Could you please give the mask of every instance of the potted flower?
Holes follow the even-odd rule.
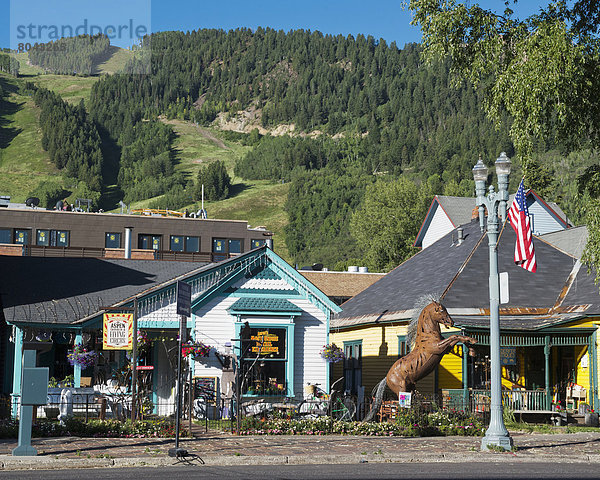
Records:
[[[208,357],[213,347],[206,345],[201,342],[188,341],[187,343],[182,346],[182,356],[190,356],[196,358]]]
[[[330,344],[324,345],[320,353],[321,357],[325,360],[330,363],[335,363],[344,360],[345,356],[341,348],[334,343]]]
[[[68,352],[67,357],[70,364],[74,366],[79,366],[83,369],[87,368],[96,364],[98,353],[93,350],[89,350],[82,344],[75,344],[73,350]]]

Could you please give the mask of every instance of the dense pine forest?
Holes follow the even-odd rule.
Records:
[[[19,72],[19,64],[17,60],[7,52],[4,53],[0,52],[0,72],[8,73],[14,76],[18,76]]]
[[[509,119],[497,129],[485,118],[477,92],[467,85],[452,86],[447,64],[423,65],[419,45],[411,44],[401,48],[369,36],[334,36],[302,30],[286,32],[260,28],[254,31],[247,29],[157,33],[145,39],[141,50],[151,56],[130,60],[124,74],[106,75],[93,85],[86,112],[82,105],[64,114],[83,123],[72,128],[87,128],[92,121],[101,140],[101,152],[112,151],[118,161],[100,163],[102,181],[116,180],[126,203],[162,196],[151,205],[173,208],[191,207],[198,200],[201,183],[213,198],[225,198],[232,192],[224,165],[216,165],[211,172],[204,168],[195,179],[176,172],[177,154],[173,151],[174,131],[166,121],[176,119],[223,130],[222,135],[252,148],[236,161],[233,173],[243,179],[290,183],[285,209],[287,213],[286,242],[291,257],[298,263],[318,262],[335,269],[357,261],[378,269],[388,269],[413,253],[410,238],[417,234],[412,224],[388,246],[384,256],[372,252],[359,216],[378,194],[401,199],[408,215],[421,219],[433,194],[473,195],[472,168],[480,154],[491,164],[502,150],[514,156],[508,133]],[[557,145],[539,145],[539,155],[551,152],[552,162],[539,162],[540,180],[534,187],[551,200],[564,200],[566,213],[577,216],[578,208],[573,176],[558,181],[556,171],[570,159]],[[70,52],[83,48],[88,59],[108,48],[104,38],[64,40]],[[63,56],[62,71],[87,72],[75,64],[75,56]],[[56,163],[95,191],[95,180],[73,170]],[[32,58],[50,68],[41,48]],[[513,182],[519,182],[519,160],[515,157]],[[596,160],[595,153],[581,153],[588,164]],[[149,62],[151,74],[144,73]]]
[[[110,40],[105,36],[100,34],[94,36],[84,35],[68,38],[62,38],[55,41],[43,44],[35,44],[28,52],[30,62],[35,65],[39,66],[53,73],[60,74],[75,74],[92,75],[94,66],[103,55],[106,54],[110,46]]]

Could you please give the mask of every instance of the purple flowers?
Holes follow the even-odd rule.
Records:
[[[345,356],[341,348],[334,343],[322,346],[323,348],[320,353],[321,357],[327,361],[331,363],[335,363],[344,360]]]
[[[96,351],[89,351],[81,344],[76,344],[73,349],[67,354],[67,358],[70,364],[74,366],[79,366],[84,369],[95,365],[97,360],[98,355]]]

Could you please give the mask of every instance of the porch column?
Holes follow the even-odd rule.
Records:
[[[596,345],[597,339],[597,333],[595,330],[591,337],[589,342],[589,346],[588,350],[590,359],[589,363],[590,377],[590,387],[592,391],[590,393],[590,401],[592,409],[598,410],[599,406],[598,393],[598,381],[597,358],[597,349]]]
[[[13,326],[13,340],[14,344],[13,369],[13,384],[11,396],[11,416],[16,419],[19,413],[19,407],[21,392],[22,359],[23,337],[23,331],[20,327]]]
[[[462,356],[462,376],[463,398],[463,410],[467,410],[469,405],[468,400],[468,349],[465,344],[461,344]]]
[[[295,380],[294,356],[295,336],[295,326],[294,319],[295,318],[291,317],[291,323],[286,332],[288,338],[286,339],[287,343],[287,355],[288,359],[286,367],[287,370],[286,375],[289,381],[287,387],[287,392],[288,396],[293,397],[295,394],[294,384]]]
[[[74,367],[74,387],[76,388],[80,388],[81,384],[81,367],[79,364],[75,364]],[[75,339],[75,344],[79,344],[83,343],[83,340],[82,333],[80,332],[76,334]]]
[[[546,334],[545,339],[544,353],[545,359],[545,378],[546,398],[546,402],[545,409],[550,409],[552,402],[552,395],[550,381],[550,355],[551,347],[550,336]]]

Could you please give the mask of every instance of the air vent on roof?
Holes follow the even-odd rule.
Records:
[[[40,201],[40,199],[36,197],[30,197],[28,198],[27,198],[26,202],[25,202],[27,206],[32,207],[36,207],[39,205]]]

